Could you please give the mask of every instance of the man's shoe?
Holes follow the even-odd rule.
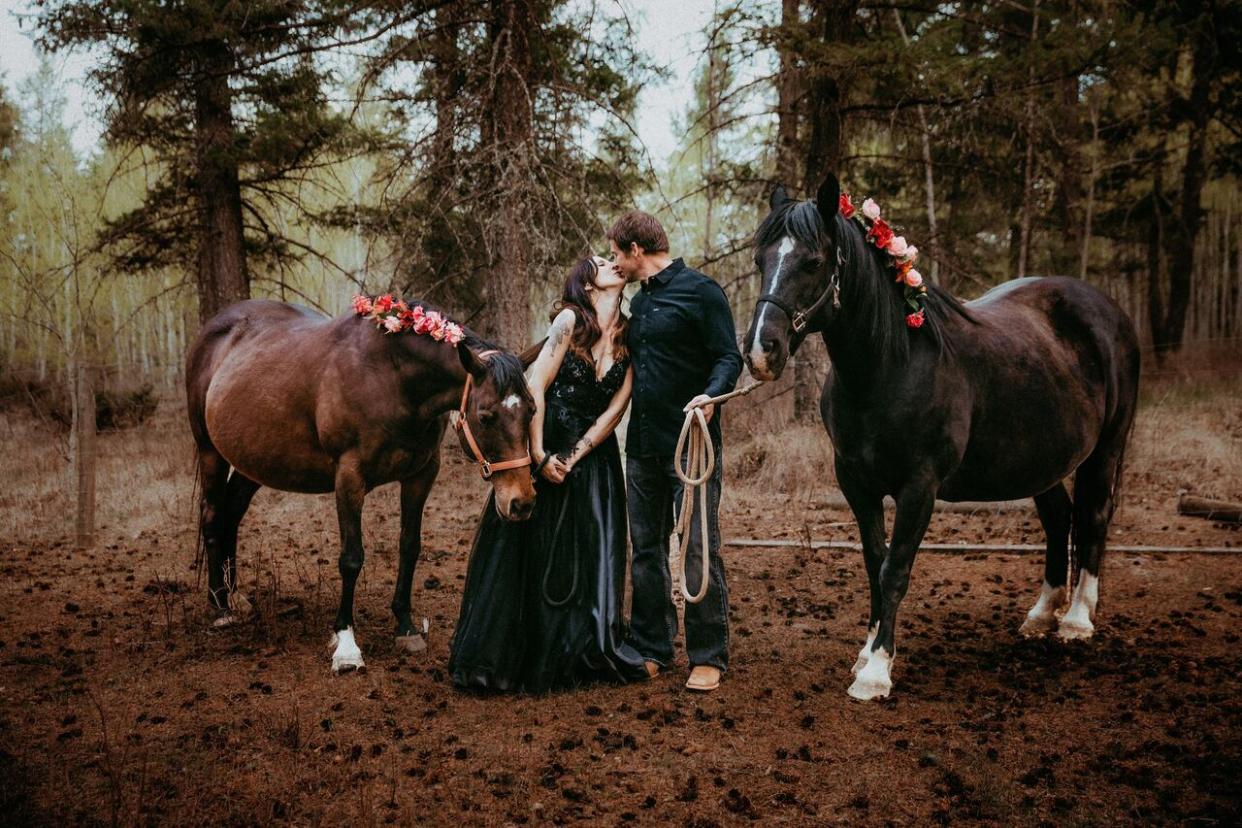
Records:
[[[718,689],[722,672],[717,668],[705,665],[700,665],[693,668],[685,685],[687,689],[702,692],[709,692]]]
[[[645,662],[645,667],[648,677],[651,679],[658,677],[660,670],[660,666],[658,662],[647,660]]]

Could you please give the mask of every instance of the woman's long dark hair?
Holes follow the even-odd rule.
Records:
[[[588,256],[576,262],[566,277],[560,298],[555,302],[549,318],[554,319],[562,310],[569,309],[575,314],[575,327],[570,343],[570,349],[588,364],[595,364],[591,349],[600,339],[602,334],[597,315],[587,290],[587,285],[593,285],[598,274],[598,268],[593,257]],[[628,353],[626,338],[629,320],[624,314],[620,314],[613,334],[612,351],[614,362],[624,359]],[[546,340],[534,345],[522,355],[525,362],[533,361]]]

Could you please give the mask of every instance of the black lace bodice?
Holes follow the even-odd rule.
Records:
[[[567,352],[546,394],[548,410],[545,419],[545,446],[552,451],[571,446],[607,408],[614,395],[622,386],[629,363],[628,357],[616,361],[600,379],[596,378],[595,367],[571,350]]]

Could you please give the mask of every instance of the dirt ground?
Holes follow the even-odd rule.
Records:
[[[865,635],[867,600],[862,560],[854,551],[726,549],[732,600],[732,667],[719,692],[702,697],[681,689],[684,669],[640,686],[596,687],[542,697],[482,697],[454,691],[444,673],[471,535],[485,491],[454,449],[430,502],[414,612],[431,620],[430,650],[416,657],[393,652],[390,613],[398,522],[395,490],[383,489],[369,497],[365,517],[368,556],[356,604],[358,636],[369,666],[363,673],[332,677],[326,645],[337,594],[335,520],[330,499],[261,491],[241,531],[243,586],[256,605],[249,623],[219,632],[208,629],[204,588],[194,573],[188,446],[179,416],[165,413],[151,427],[101,438],[100,545],[89,552],[73,552],[62,459],[41,429],[11,418],[1,426],[5,457],[0,460],[0,823],[39,824],[594,824],[1025,824],[1239,823],[1242,767],[1242,555],[1112,553],[1105,561],[1096,637],[1091,642],[1025,641],[1016,632],[1041,582],[1042,555],[923,553],[901,613],[893,697],[866,705],[846,697],[850,665]],[[1242,531],[1174,514],[1179,479],[1232,473],[1242,441],[1242,416],[1225,410],[1222,448],[1207,456],[1163,457],[1163,427],[1148,414],[1136,438],[1146,442],[1114,526],[1114,543],[1242,547]],[[725,537],[856,539],[847,510],[824,507],[831,486],[789,495],[741,481],[725,494]],[[937,514],[930,541],[1041,542],[1033,511],[974,514]],[[1239,496],[1228,476],[1218,496]]]

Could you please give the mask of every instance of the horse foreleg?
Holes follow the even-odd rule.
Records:
[[[335,484],[335,492],[341,541],[339,569],[342,580],[340,605],[334,627],[332,669],[336,673],[347,672],[365,666],[353,629],[353,603],[355,586],[364,562],[361,526],[361,515],[365,492],[365,483],[356,457],[344,456],[338,462]]]
[[[864,559],[869,582],[870,606],[867,637],[851,670],[856,675],[867,663],[879,628],[881,591],[879,580],[881,567],[887,551],[882,498],[868,493],[851,478],[848,472],[838,464],[837,471],[838,482],[858,524]]]
[[[1069,535],[1071,523],[1072,503],[1063,484],[1059,484],[1034,498],[1039,518],[1046,534],[1045,574],[1039,597],[1020,628],[1020,634],[1029,637],[1042,636],[1056,627],[1056,613],[1065,602],[1065,591]]]
[[[421,527],[424,507],[439,470],[439,458],[437,454],[416,476],[401,481],[401,527],[398,574],[392,607],[396,620],[396,645],[399,650],[413,653],[426,649],[426,639],[414,625],[411,615],[411,592],[414,573],[421,550]]]
[[[856,699],[869,700],[888,696],[892,688],[891,672],[895,651],[895,627],[898,608],[907,591],[913,562],[930,520],[935,498],[936,486],[921,482],[917,485],[908,485],[897,497],[892,544],[880,567],[879,579],[880,593],[879,623],[866,665],[859,671],[847,692]]]

